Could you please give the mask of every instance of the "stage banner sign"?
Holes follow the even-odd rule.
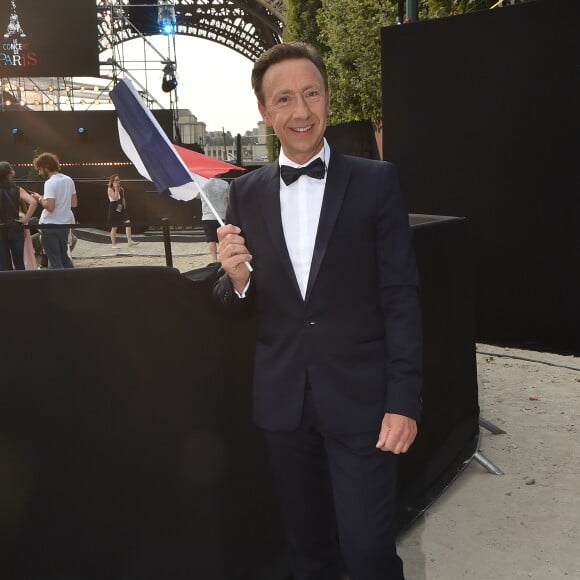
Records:
[[[0,0],[0,77],[47,77],[70,76],[99,76],[97,13],[94,0],[53,0],[41,3],[36,0]]]

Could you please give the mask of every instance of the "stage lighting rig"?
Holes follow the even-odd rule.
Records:
[[[87,128],[83,126],[79,126],[77,129],[77,137],[80,142],[85,143],[88,141],[88,132]]]
[[[14,143],[22,143],[24,140],[24,134],[21,128],[13,127],[10,131],[12,138]]]
[[[163,70],[162,91],[168,93],[172,91],[177,87],[178,83],[175,74],[175,64],[172,62],[167,62],[165,65]]]
[[[162,34],[167,36],[175,34],[176,30],[176,20],[175,7],[172,5],[164,4],[160,1],[158,5],[158,23],[159,29]]]

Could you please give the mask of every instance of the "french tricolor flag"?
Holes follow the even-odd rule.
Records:
[[[199,196],[205,201],[219,224],[223,226],[223,221],[203,191],[203,185],[209,180],[189,170],[166,135],[129,80],[123,78],[109,93],[117,111],[120,142],[122,149],[141,175],[153,182],[158,191],[170,195],[176,199],[187,201]],[[251,265],[246,263],[248,270],[252,271]]]
[[[217,220],[222,222],[201,190],[208,179],[189,170],[151,112],[145,105],[142,99],[129,80],[122,78],[109,94],[115,106],[118,117],[118,125],[121,148],[141,175],[153,182],[159,193],[168,194],[175,199],[189,201],[201,195],[209,205]]]

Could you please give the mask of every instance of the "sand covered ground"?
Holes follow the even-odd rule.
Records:
[[[506,580],[519,579],[552,580],[580,578],[580,442],[578,435],[580,408],[580,359],[576,357],[504,348],[479,343],[477,347],[478,380],[481,416],[506,431],[506,435],[494,435],[482,428],[480,447],[485,456],[505,473],[500,476],[492,475],[473,460],[464,472],[399,541],[399,550],[405,562],[407,580]]]

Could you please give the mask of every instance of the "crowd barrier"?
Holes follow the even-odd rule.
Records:
[[[213,308],[209,296],[214,271],[210,268],[182,274],[171,267],[131,267],[1,272],[2,298],[0,311],[4,325],[0,395],[0,578],[100,580],[107,578],[136,579],[285,580],[290,576],[286,548],[271,477],[260,435],[249,419],[254,322],[226,319]],[[479,429],[477,390],[465,219],[411,216],[420,273],[425,339],[425,384],[420,435],[408,455],[402,458],[399,478],[400,526],[408,525],[458,474],[476,450]]]

